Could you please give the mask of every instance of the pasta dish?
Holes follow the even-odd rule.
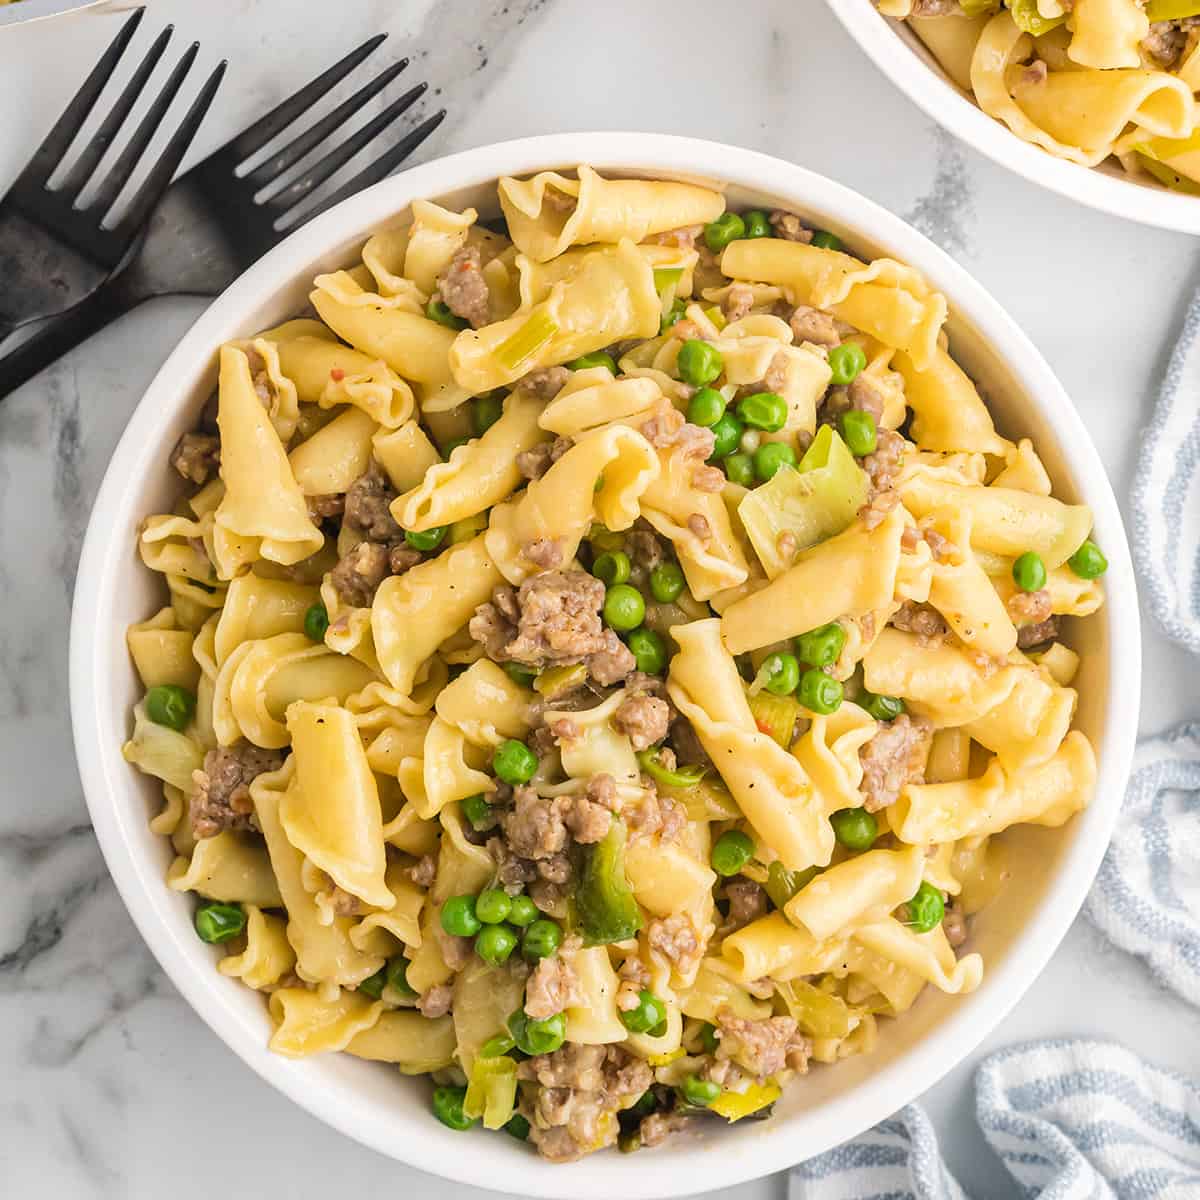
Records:
[[[966,994],[982,980],[970,923],[1008,877],[1002,832],[1017,823],[1060,827],[1088,802],[1097,770],[1091,744],[1073,725],[1077,660],[1062,622],[1097,612],[1106,560],[1091,538],[1090,510],[1058,500],[1033,443],[1001,436],[973,382],[949,353],[946,299],[900,261],[860,259],[834,235],[787,211],[730,211],[722,194],[690,183],[609,178],[586,167],[498,181],[499,220],[422,201],[366,242],[356,263],[313,280],[308,314],[220,347],[216,393],[170,456],[183,485],[175,508],[143,520],[137,549],[164,584],[165,605],[126,635],[143,690],[124,757],[161,783],[165,803],[150,824],[174,849],[166,886],[195,895],[194,931],[214,948],[217,971],[263,993],[279,1055],[343,1052],[429,1078],[431,1114],[452,1129],[504,1130],[560,1162],[606,1147],[654,1146],[676,1129],[766,1117],[789,1082],[874,1047],[883,1021],[909,1010],[925,987]]]
[[[971,94],[984,112],[1008,126],[1017,136],[1060,158],[1092,168],[1112,157],[1132,176],[1155,180],[1173,190],[1200,193],[1200,134],[1194,94],[1200,86],[1200,2],[1196,0],[875,0],[884,15],[904,19],[957,86]]]

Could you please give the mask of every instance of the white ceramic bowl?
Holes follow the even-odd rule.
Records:
[[[836,183],[762,154],[696,140],[643,134],[597,133],[540,137],[490,146],[422,165],[354,197],[300,230],[243,275],[192,327],[151,384],[114,454],[92,514],[78,574],[71,638],[72,711],[78,759],[93,822],[110,870],[137,926],[174,983],[213,1030],[259,1074],[319,1118],[387,1155],[451,1179],[530,1196],[661,1198],[728,1185],[778,1170],[839,1143],[894,1112],[945,1074],[996,1026],[1042,969],[1080,908],[1105,850],[1129,768],[1137,717],[1140,669],[1139,624],[1130,558],[1114,497],[1084,425],[1041,356],[996,303],[944,253],[892,215]],[[215,381],[216,348],[223,342],[274,325],[302,306],[312,276],[351,260],[369,233],[393,221],[417,197],[494,211],[494,178],[582,162],[613,173],[683,178],[723,189],[733,205],[784,206],[837,233],[864,256],[889,254],[920,269],[950,299],[950,341],[957,357],[985,388],[1002,431],[1033,436],[1061,495],[1093,506],[1097,537],[1110,559],[1107,606],[1073,631],[1082,654],[1079,723],[1100,750],[1100,784],[1092,806],[1061,831],[1022,829],[1011,834],[1017,880],[976,923],[973,942],[988,966],[982,987],[968,998],[945,997],[930,989],[902,1020],[884,1023],[877,1052],[814,1071],[791,1087],[771,1120],[679,1139],[649,1153],[600,1153],[574,1165],[550,1166],[510,1138],[452,1133],[429,1115],[429,1086],[341,1054],[292,1062],[268,1052],[269,1021],[261,996],[215,971],[216,952],[196,938],[191,925],[192,900],[164,886],[170,848],[147,829],[147,816],[158,807],[157,787],[122,760],[120,749],[139,688],[124,645],[124,628],[161,604],[160,583],[139,563],[134,542],[143,515],[169,509],[179,490],[166,459],[179,434],[192,427]]]
[[[0,25],[18,24],[49,17],[61,15],[86,8],[95,7],[104,0],[17,0],[19,2],[0,6]]]
[[[882,17],[871,0],[827,0],[829,7],[878,69],[936,122],[992,160],[1035,183],[1095,209],[1144,224],[1187,233],[1200,233],[1200,197],[1174,192],[1151,180],[1134,179],[1112,162],[1089,168],[1059,159],[1016,136],[1007,126],[984,113],[949,77],[916,36],[904,23]]]

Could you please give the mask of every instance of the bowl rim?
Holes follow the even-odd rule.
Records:
[[[660,134],[599,132],[537,136],[476,148],[423,164],[358,194],[303,227],[257,262],[200,316],[171,353],[140,400],[112,456],[90,518],[78,568],[70,633],[70,702],[77,759],[91,818],[104,858],[134,923],[173,983],[210,1028],[261,1077],[317,1118],[381,1153],[453,1181],[531,1196],[607,1199],[619,1175],[621,1193],[630,1199],[683,1195],[744,1182],[795,1164],[794,1123],[804,1122],[804,1158],[816,1155],[891,1115],[950,1071],[996,1027],[1044,967],[1078,913],[1108,844],[1132,761],[1140,685],[1140,627],[1129,550],[1115,497],[1086,427],[1044,359],[995,300],[951,258],[903,221],[842,185],[769,155],[708,141]],[[344,241],[384,224],[414,199],[441,195],[496,179],[579,161],[614,170],[702,177],[845,215],[845,225],[926,273],[950,300],[952,314],[965,320],[1010,368],[1051,430],[1080,492],[1093,507],[1111,565],[1107,595],[1110,683],[1096,797],[1075,820],[1086,823],[1059,858],[1058,872],[1033,918],[1014,939],[992,974],[1001,984],[982,990],[860,1086],[806,1113],[770,1122],[775,1128],[743,1143],[740,1153],[674,1155],[616,1170],[588,1158],[572,1167],[512,1163],[479,1144],[470,1155],[451,1151],[440,1130],[389,1121],[345,1088],[310,1089],[287,1060],[268,1051],[260,1029],[238,1020],[219,992],[217,971],[196,969],[195,949],[185,947],[156,908],[164,891],[161,869],[134,850],[131,839],[145,808],[114,801],[131,793],[130,768],[107,733],[103,707],[111,698],[110,666],[117,582],[128,567],[129,549],[109,532],[127,527],[136,498],[124,484],[161,456],[165,436],[193,382],[207,369],[231,319],[294,282],[298,269]]]
[[[1200,234],[1200,197],[1177,194],[1157,185],[1151,186],[1060,159],[1018,137],[1006,125],[985,113],[942,73],[925,63],[893,27],[893,21],[877,11],[871,0],[825,0],[846,31],[880,71],[934,122],[979,152],[1031,182],[1088,207],[1141,224],[1181,233]]]

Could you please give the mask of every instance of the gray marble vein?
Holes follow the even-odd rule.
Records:
[[[698,0],[687,9],[623,0],[599,8],[582,0],[344,0],[336,5],[297,0],[152,0],[150,19],[176,22],[179,40],[199,38],[203,63],[228,55],[231,73],[193,155],[209,150],[379,28],[392,31],[378,65],[409,53],[408,81],[429,80],[422,113],[445,104],[451,116],[417,158],[538,132],[619,127],[682,133],[759,148],[836,178],[902,215],[971,268],[1033,337],[1068,386],[1118,487],[1122,487],[1179,298],[1194,286],[1192,242],[1090,213],[1004,172],[939,131],[882,79],[817,0],[766,0],[734,10],[718,0]],[[70,750],[66,640],[76,563],[90,505],[119,434],[143,389],[204,302],[170,298],[134,312],[0,406],[0,725],[0,1195],[71,1200],[268,1194],[308,1200],[342,1189],[445,1200],[486,1194],[441,1183],[362,1149],[312,1119],[252,1075],[179,998],[140,939],[111,883],[92,834]],[[1022,1037],[1103,1032],[1183,1070],[1200,1071],[1194,1012],[1158,989],[1139,966],[1079,922],[1027,998],[979,1052]],[[57,23],[8,30],[0,39],[0,112],[29,113],[0,136],[0,189],[7,185],[108,38],[116,18],[94,12]],[[925,1096],[952,1164],[974,1197],[1002,1197],[1007,1176],[988,1154],[970,1118],[970,1071],[978,1052]],[[1195,708],[1196,690],[1167,646],[1148,629],[1145,729],[1160,728]],[[235,1113],[240,1136],[217,1153],[192,1153],[196,1113]],[[785,1195],[778,1177],[724,1191],[723,1200],[761,1200]]]

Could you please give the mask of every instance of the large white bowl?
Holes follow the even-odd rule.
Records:
[[[250,269],[195,323],[155,378],[117,448],[92,514],[79,569],[71,634],[72,715],[80,770],[101,849],[135,923],[176,986],[213,1030],[258,1073],[320,1119],[387,1155],[451,1179],[531,1196],[588,1198],[673,1196],[728,1185],[774,1171],[833,1146],[891,1114],[950,1070],[1005,1016],[1046,963],[1077,913],[1104,853],[1129,769],[1138,707],[1140,655],[1138,614],[1129,554],[1116,503],[1087,430],[1039,353],[993,300],[950,258],[898,219],[847,189],[793,165],[757,153],[696,140],[631,132],[539,137],[481,148],[418,167],[356,196],[299,231]],[[973,948],[982,951],[988,970],[979,991],[961,999],[928,992],[902,1020],[884,1023],[877,1053],[816,1070],[791,1088],[771,1121],[738,1125],[631,1156],[605,1152],[569,1166],[550,1166],[508,1137],[452,1133],[430,1116],[428,1085],[342,1054],[293,1062],[268,1052],[269,1023],[262,997],[214,970],[218,953],[197,939],[191,925],[192,900],[164,887],[170,848],[147,829],[147,816],[158,807],[157,787],[123,761],[120,750],[139,689],[124,643],[124,629],[161,604],[160,583],[139,564],[134,541],[143,515],[169,510],[179,490],[166,458],[179,434],[192,427],[214,382],[218,344],[276,324],[302,306],[313,275],[346,264],[371,232],[394,221],[416,197],[494,210],[494,178],[582,162],[613,173],[685,178],[725,190],[732,205],[784,206],[835,232],[863,256],[888,254],[916,266],[948,297],[953,352],[985,389],[1002,430],[1034,437],[1061,496],[1092,505],[1097,535],[1110,560],[1107,607],[1071,632],[1082,655],[1079,722],[1100,750],[1100,783],[1093,805],[1062,830],[1020,829],[1009,835],[1017,879],[975,925]]]
[[[1152,180],[1135,179],[1110,162],[1093,169],[1062,160],[1021,139],[1001,122],[987,115],[950,78],[907,25],[880,15],[872,0],[827,0],[829,7],[877,68],[936,122],[992,160],[1035,183],[1095,209],[1152,226],[1189,233],[1200,233],[1200,197],[1174,192]]]

